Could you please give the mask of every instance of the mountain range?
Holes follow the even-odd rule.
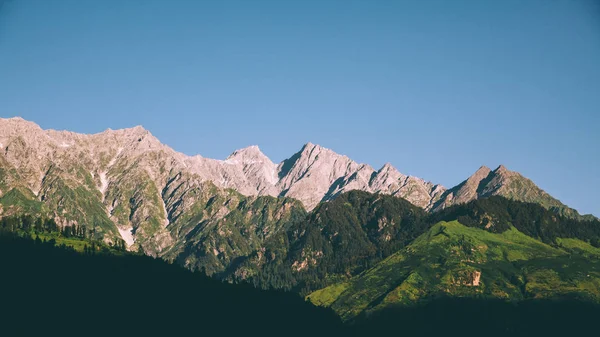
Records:
[[[483,166],[456,187],[448,188],[402,173],[388,163],[378,170],[310,142],[279,164],[274,163],[255,146],[235,151],[224,160],[185,155],[167,147],[141,126],[89,135],[44,129],[20,118],[0,119],[0,214],[2,229],[39,237],[37,219],[57,224],[46,226],[54,239],[76,232],[83,239],[160,258],[222,280],[249,283],[264,289],[292,290],[317,305],[330,307],[346,321],[391,307],[447,296],[520,300],[568,296],[600,302],[600,268],[597,264],[600,244],[600,221],[592,215],[582,215],[555,199],[525,177],[502,166],[492,170]]]
[[[51,215],[62,225],[84,224],[95,228],[95,235],[106,240],[124,239],[128,246],[140,247],[147,253],[156,255],[171,247],[178,239],[173,230],[190,219],[223,218],[232,211],[231,201],[262,196],[281,198],[282,202],[292,204],[298,202],[309,212],[320,202],[330,200],[347,191],[358,190],[400,197],[425,210],[438,211],[452,205],[494,195],[499,195],[518,200],[538,203],[561,214],[574,217],[581,217],[576,211],[566,206],[539,188],[530,180],[501,166],[494,170],[483,166],[458,186],[448,189],[416,177],[405,175],[388,163],[378,170],[315,144],[307,143],[296,153],[278,164],[273,163],[256,145],[237,150],[224,160],[211,159],[200,156],[187,156],[164,145],[148,131],[141,127],[118,130],[107,130],[101,133],[88,135],[64,131],[44,130],[34,123],[18,118],[0,119],[0,171],[0,194],[4,200],[2,212],[10,214],[10,196],[14,194],[38,204],[40,213]],[[216,198],[223,198],[225,202],[207,211],[205,205]],[[280,213],[290,208],[283,207]]]

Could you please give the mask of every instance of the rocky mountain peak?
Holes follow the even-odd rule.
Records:
[[[484,165],[483,165],[474,173],[478,175],[481,174],[489,174],[490,171],[491,173],[491,169],[488,167]]]
[[[343,157],[347,158],[347,157],[339,154],[331,150],[320,145],[309,142],[302,147],[299,153],[301,157],[308,158],[312,160],[316,158],[321,154],[325,155],[328,158],[335,159],[333,158]]]
[[[381,187],[385,185],[399,184],[407,177],[402,174],[393,166],[388,162],[383,165],[378,171],[374,172],[370,184],[377,189],[381,189]]]
[[[482,166],[473,174],[467,179],[466,183],[474,184],[478,184],[489,175],[492,171],[491,169],[484,165],[485,166]]]
[[[492,171],[484,165],[465,181],[449,190],[446,191],[432,209],[437,211],[450,206],[458,204],[466,203],[473,200],[497,195],[520,201],[536,203],[541,205],[549,209],[555,209],[558,213],[577,218],[581,217],[577,211],[566,206],[535,185],[532,181],[523,176],[517,172],[508,170],[503,164]]]
[[[23,124],[38,125],[33,122],[29,121],[28,121],[18,116],[13,116],[15,117],[1,118],[0,117],[0,122],[3,123],[21,123]]]
[[[495,174],[499,174],[510,173],[513,171],[509,171],[504,165],[499,165],[494,171]]]
[[[248,147],[236,150],[232,154],[228,156],[226,160],[229,161],[252,162],[263,162],[272,164],[271,160],[263,153],[257,145],[253,145]]]
[[[20,117],[12,117],[10,118],[0,118],[0,132],[5,133],[12,133],[38,131],[42,131],[41,127],[35,123],[25,120]],[[26,136],[25,134],[21,136]]]
[[[392,165],[391,163],[387,162],[379,169],[378,173],[379,172],[388,172],[394,170],[396,170]]]
[[[141,132],[143,133],[150,132],[141,125],[137,125],[130,128],[126,128],[125,130],[131,130],[133,132]]]
[[[308,142],[304,144],[300,152],[311,151],[316,148],[318,149],[322,148],[320,145],[312,143],[313,142]]]
[[[152,134],[146,129],[142,126],[138,125],[133,127],[115,130],[108,130],[104,132],[106,132],[117,135],[122,137],[131,138],[139,137],[152,136]]]
[[[478,198],[485,181],[490,177],[491,170],[486,166],[482,166],[467,179],[456,186],[444,192],[440,199],[433,208],[435,211],[440,210],[451,205],[465,203]]]

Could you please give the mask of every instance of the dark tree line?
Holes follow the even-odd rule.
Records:
[[[44,232],[58,232],[60,231],[59,227],[56,223],[52,218],[47,219],[35,218],[28,215],[22,216],[14,216],[2,217],[0,220],[0,231],[7,232],[13,232],[22,231],[29,232],[34,231],[39,233]]]
[[[249,285],[230,285],[158,259],[134,254],[80,254],[67,247],[56,247],[51,243],[8,234],[0,236],[0,288],[2,292],[0,310],[0,336],[48,336],[57,334],[63,336],[206,336],[210,335],[233,336],[326,336],[347,335],[347,330],[332,311],[311,305],[295,294],[276,291],[261,291]]]
[[[432,215],[432,222],[457,220],[465,226],[482,228],[492,232],[499,233],[504,232],[512,226],[527,235],[549,244],[554,244],[557,238],[576,238],[589,243],[596,247],[600,247],[600,220],[579,220],[562,216],[535,203],[528,203],[511,200],[498,196],[494,196],[489,198],[476,200],[466,204],[453,206]]]
[[[94,240],[93,229],[90,233],[86,225],[82,225],[74,224],[66,226],[59,226],[54,219],[50,218],[46,219],[39,218],[35,218],[29,215],[11,216],[0,218],[0,234],[4,234],[11,233],[15,234],[34,235],[39,240],[38,235],[45,234],[50,234],[58,237],[71,238],[82,240],[89,242],[89,246],[86,245],[85,250],[88,253],[102,251],[106,251],[106,245]],[[125,240],[114,238],[110,248],[122,251],[126,250]],[[56,244],[56,239],[48,239],[55,244]]]

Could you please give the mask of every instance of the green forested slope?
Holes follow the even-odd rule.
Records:
[[[373,194],[360,191],[354,191],[344,194],[329,202],[323,203],[305,217],[297,219],[283,231],[267,240],[264,246],[238,263],[230,267],[225,277],[240,280],[248,280],[264,288],[274,287],[307,292],[337,281],[346,279],[365,270],[410,242],[429,227],[426,212],[402,199],[390,196]]]
[[[456,221],[438,223],[412,243],[365,272],[347,281],[314,292],[307,297],[315,304],[331,307],[346,320],[365,312],[369,312],[400,305],[414,305],[422,301],[444,297],[496,298],[514,301],[535,298],[575,298],[597,302],[600,298],[600,261],[597,249],[580,240],[574,239],[559,240],[561,247],[554,247],[525,235],[513,227],[501,233],[493,233],[480,229],[467,227]]]
[[[575,298],[580,301],[597,302],[599,290],[598,262],[600,255],[600,221],[583,221],[561,216],[537,204],[520,202],[496,196],[449,207],[439,212],[429,213],[400,198],[357,191],[346,192],[331,201],[322,203],[309,213],[295,199],[267,197],[245,197],[231,189],[219,194],[208,184],[186,190],[186,202],[172,207],[179,210],[168,215],[171,220],[167,227],[176,239],[173,245],[160,256],[164,259],[230,282],[247,282],[264,289],[280,289],[291,290],[309,298],[313,303],[330,307],[344,318],[348,319],[398,306],[410,306],[444,297],[521,301],[531,299]],[[36,200],[26,191],[15,189],[4,194],[1,201],[5,215],[23,213],[29,214],[29,220],[18,222],[41,239],[56,241],[83,251],[87,242],[122,251],[124,242],[100,243],[87,226],[58,227],[49,220],[36,220],[35,216],[49,219],[45,204]],[[34,228],[40,225],[52,227],[49,233],[40,233]],[[185,217],[189,209],[194,209],[197,217]]]
[[[600,221],[583,221],[561,216],[535,203],[524,203],[496,196],[450,207],[436,213],[427,213],[402,199],[357,191],[351,191],[329,202],[321,204],[304,218],[288,226],[287,230],[271,237],[260,249],[245,257],[240,258],[224,272],[224,277],[235,280],[248,280],[261,287],[292,289],[305,294],[332,284],[338,284],[355,276],[372,267],[385,258],[400,250],[441,221],[459,221],[463,226],[481,229],[482,233],[499,234],[514,230],[539,243],[557,250],[560,239],[572,239],[591,247],[600,245]]]

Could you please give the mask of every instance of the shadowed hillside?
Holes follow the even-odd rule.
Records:
[[[314,307],[294,294],[259,290],[250,286],[225,284],[218,281],[150,257],[129,255],[121,256],[97,253],[80,254],[70,249],[54,247],[51,243],[4,235],[0,237],[0,285],[2,296],[0,336],[38,336],[61,335],[94,336],[131,336],[242,335],[336,335],[343,331],[339,320],[330,310]]]
[[[396,336],[463,336],[467,334],[481,334],[487,336],[563,336],[572,333],[592,333],[600,308],[596,305],[574,301],[527,301],[516,304],[495,300],[438,298],[426,303],[410,307],[392,307],[376,312],[363,314],[344,324],[329,310],[312,306],[294,294],[259,290],[247,285],[226,284],[157,259],[138,255],[121,255],[88,249],[82,255],[67,247],[55,247],[53,241],[46,242],[4,234],[0,236],[0,287],[2,294],[0,336],[203,336],[207,335],[234,336],[367,336],[375,335]]]
[[[592,304],[566,300],[556,301],[542,300],[534,300],[516,303],[511,303],[498,300],[485,300],[440,298],[435,301],[419,306],[408,308],[395,308],[386,310],[368,317],[361,317],[352,327],[353,332],[359,336],[474,336],[498,337],[505,336],[515,337],[546,336],[594,336],[598,334],[597,318],[600,313],[600,307]]]

